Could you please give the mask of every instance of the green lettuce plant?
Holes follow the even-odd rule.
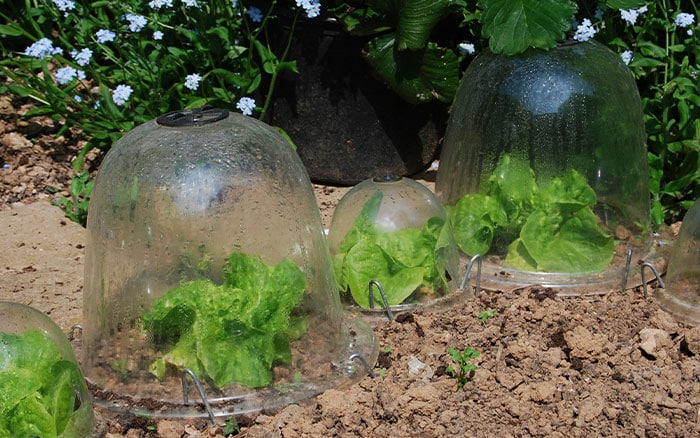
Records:
[[[377,280],[382,286],[389,305],[401,304],[419,289],[424,293],[433,294],[440,288],[447,286],[445,251],[450,242],[450,232],[445,220],[438,217],[430,218],[422,228],[408,228],[387,232],[380,232],[374,224],[384,195],[379,191],[369,198],[355,222],[342,241],[338,251],[333,260],[335,274],[341,291],[349,291],[354,301],[362,308],[370,308],[368,289],[371,280]],[[383,306],[383,301],[379,293],[374,293],[372,306]]]
[[[522,270],[572,273],[603,271],[614,257],[614,239],[602,230],[592,209],[596,202],[596,195],[582,174],[573,169],[541,185],[537,184],[534,172],[526,160],[503,153],[492,175],[487,180],[485,193],[467,194],[454,205],[446,207],[458,246],[468,255],[506,252],[505,264]]]
[[[76,363],[65,360],[50,337],[44,332],[37,330],[31,330],[21,333],[0,333],[0,424],[0,437],[28,437],[87,436],[93,424],[91,405],[77,396],[76,390],[85,386],[81,372]]]
[[[233,383],[251,387],[261,387],[272,383],[272,368],[274,364],[286,364],[291,362],[290,341],[299,337],[306,331],[305,319],[293,315],[293,311],[302,301],[305,290],[305,278],[303,272],[287,258],[276,266],[266,266],[258,256],[234,253],[226,259],[224,284],[216,284],[209,280],[197,280],[185,281],[156,300],[144,317],[144,329],[153,336],[154,341],[162,356],[154,361],[149,369],[161,380],[173,370],[191,369],[198,377],[209,380],[217,389]]]

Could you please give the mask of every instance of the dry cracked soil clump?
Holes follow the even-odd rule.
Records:
[[[700,327],[683,324],[659,307],[652,296],[645,298],[639,288],[597,296],[561,297],[553,290],[537,286],[503,291],[483,291],[448,308],[399,314],[395,321],[380,320],[374,329],[381,353],[373,366],[376,377],[326,391],[317,397],[267,413],[240,418],[240,437],[359,436],[436,436],[665,436],[700,436]],[[69,164],[81,146],[79,132],[69,132],[57,138],[58,126],[48,119],[20,119],[32,103],[0,95],[0,206],[0,229],[4,249],[0,255],[1,299],[31,305],[48,314],[65,332],[81,321],[83,263],[85,230],[64,218],[62,212],[49,202],[67,189],[72,173]],[[224,427],[201,420],[162,420],[110,415],[97,409],[97,437],[223,437]],[[450,347],[460,350],[470,347],[481,352],[465,386],[458,390],[456,376],[447,368],[455,365],[448,351]],[[325,226],[329,225],[336,203],[349,188],[314,185]],[[418,176],[419,181],[432,188],[434,170]],[[479,318],[480,313],[492,309],[492,318]],[[92,156],[94,172],[101,154]]]

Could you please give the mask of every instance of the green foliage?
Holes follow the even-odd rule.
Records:
[[[339,252],[334,257],[333,264],[340,290],[345,291],[349,290],[354,300],[360,307],[369,308],[368,284],[372,280],[378,281],[384,289],[389,305],[396,305],[402,303],[418,289],[423,287],[429,294],[447,283],[445,272],[445,262],[441,250],[449,244],[449,228],[445,226],[445,221],[438,217],[430,218],[423,228],[408,228],[390,232],[379,232],[374,224],[383,196],[382,192],[376,192],[366,203],[357,219],[340,244]],[[373,299],[376,306],[384,306],[379,293],[375,293]]]
[[[614,240],[601,229],[592,210],[597,197],[583,175],[572,169],[562,176],[554,178],[541,186],[536,185],[534,172],[524,159],[503,154],[488,181],[486,193],[467,194],[454,205],[446,208],[459,247],[468,255],[489,253],[494,242],[507,245],[506,264],[523,270],[559,272],[594,272],[604,270],[610,262],[614,254]]]
[[[661,0],[647,3],[647,11],[639,14],[634,24],[621,20],[618,14],[607,14],[595,24],[600,29],[595,38],[619,53],[625,52],[632,58],[628,65],[637,82],[642,100],[647,135],[648,159],[651,180],[652,218],[655,223],[670,223],[681,219],[689,207],[700,194],[700,94],[698,78],[700,49],[698,42],[698,9],[696,1],[665,2]],[[678,25],[675,21],[679,13],[694,13],[694,23],[689,25]]]
[[[291,362],[290,342],[305,332],[305,321],[290,314],[301,302],[305,289],[305,278],[300,269],[287,259],[272,267],[265,265],[258,256],[233,253],[226,259],[224,284],[218,285],[208,280],[195,280],[184,282],[156,300],[144,318],[144,329],[152,334],[157,348],[165,350],[164,354],[151,365],[151,371],[160,379],[164,378],[169,369],[189,368],[201,378],[207,378],[218,388],[234,383],[251,387],[262,387],[272,382],[272,364]]]
[[[72,221],[80,224],[84,227],[86,227],[90,195],[95,182],[89,180],[89,172],[87,171],[73,177],[69,189],[70,199],[63,196],[56,202],[52,202],[56,205],[64,212],[65,216]]]
[[[479,367],[475,364],[471,363],[471,360],[477,358],[480,354],[480,352],[467,346],[462,352],[449,346],[448,351],[453,361],[457,364],[457,368],[451,365],[446,368],[446,371],[457,375],[457,389],[461,389],[469,381],[471,373]]]
[[[32,330],[21,333],[0,333],[0,344],[2,348],[0,359],[0,436],[39,436],[43,437],[70,436],[85,436],[92,425],[92,413],[87,404],[80,410],[81,404],[76,397],[76,389],[84,387],[81,371],[75,363],[64,360],[51,339],[46,333],[36,330]]]
[[[329,10],[343,22],[347,31],[355,35],[369,35],[373,37],[365,47],[366,59],[377,76],[407,102],[416,104],[437,100],[448,103],[453,99],[459,80],[460,63],[467,57],[455,49],[457,41],[441,38],[439,32],[449,18],[460,17],[467,3],[463,0],[412,0],[378,1],[369,0],[360,6],[346,2],[330,2]],[[465,18],[460,18],[461,22],[467,22]]]
[[[277,2],[268,3],[266,11],[260,11],[260,20],[252,18],[257,9],[247,1],[234,2],[230,0],[145,2],[130,0],[118,2],[75,0],[73,8],[60,10],[58,5],[69,3],[46,0],[27,0],[0,8],[0,33],[1,71],[12,80],[0,90],[33,99],[39,106],[28,113],[27,117],[42,114],[64,122],[62,131],[77,125],[88,140],[74,163],[74,170],[82,171],[85,155],[94,148],[108,149],[119,137],[137,125],[172,110],[210,105],[236,111],[242,98],[264,98],[261,105],[249,104],[247,110],[265,118],[277,77],[283,71],[297,72],[295,62],[286,58],[288,47],[273,40],[267,28],[282,19],[277,16],[278,9],[289,13],[293,24],[303,11],[292,2],[278,8]],[[34,45],[40,41],[49,44],[50,49],[38,51]],[[77,56],[83,49],[91,51],[88,57]],[[97,32],[112,31],[114,37],[107,37]],[[132,16],[142,21],[130,21]]]
[[[489,309],[482,311],[478,314],[478,318],[481,322],[483,324],[487,323],[485,322],[487,321],[495,316],[496,310],[495,308],[489,308]]]
[[[483,26],[483,36],[489,39],[489,47],[491,51],[508,55],[520,53],[531,47],[546,49],[555,47],[558,42],[564,40],[565,32],[570,29],[570,22],[576,9],[576,4],[570,1],[554,0],[480,0],[479,5],[483,10],[482,20]]]

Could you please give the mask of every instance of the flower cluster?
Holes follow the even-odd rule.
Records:
[[[63,54],[63,49],[53,46],[53,42],[47,38],[42,38],[26,48],[25,53],[28,56],[40,59],[44,59],[52,55]]]
[[[589,40],[593,38],[597,32],[595,28],[594,28],[589,18],[585,18],[580,25],[578,25],[575,33],[573,37],[576,40],[580,42],[584,42]]]
[[[644,13],[648,11],[648,6],[644,6],[637,9],[632,9],[628,10],[620,9],[621,18],[626,21],[629,26],[635,25],[638,18]]]

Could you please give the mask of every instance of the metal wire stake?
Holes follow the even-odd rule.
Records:
[[[188,393],[187,374],[191,377],[201,398],[206,410],[213,425],[216,425],[216,419],[206,396],[203,388],[199,380],[193,371],[189,368],[185,368],[181,374],[183,393],[183,403],[188,406]]]
[[[622,288],[622,292],[624,292],[627,288],[627,284],[631,268],[632,252],[633,252],[632,248],[629,248],[627,253],[625,269],[623,279]]]
[[[75,332],[78,330],[82,333],[83,328],[82,325],[78,324],[73,324],[75,325],[72,325],[68,334],[68,339],[69,341],[73,341],[75,338]]]
[[[645,267],[650,269],[655,276],[661,288],[666,288],[665,284],[658,271],[653,264],[648,262],[644,262],[641,266],[641,277],[643,288],[643,293],[645,298],[649,297],[648,296],[647,289],[647,285],[645,277]]]
[[[366,360],[362,355],[358,353],[354,353],[348,358],[349,362],[352,362],[353,360],[358,359],[362,364],[365,368],[371,378],[375,378],[376,376],[372,368]]]
[[[460,289],[464,289],[466,286],[470,277],[471,271],[475,262],[477,264],[476,285],[475,296],[479,295],[480,289],[480,285],[482,266],[482,258],[479,254],[475,254],[470,260],[467,266],[465,274],[460,285]]]
[[[376,280],[371,280],[369,283],[369,305],[370,309],[374,309],[374,301],[373,286],[376,286],[379,290],[381,297],[383,301],[387,316],[390,321],[393,321],[394,317],[389,305],[386,295],[380,283]]]

